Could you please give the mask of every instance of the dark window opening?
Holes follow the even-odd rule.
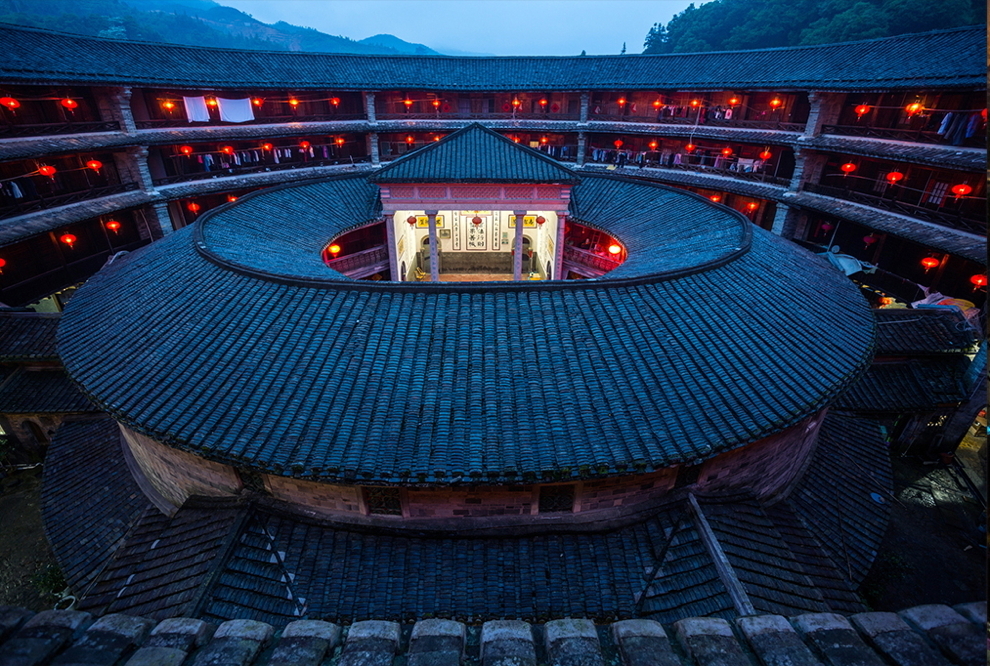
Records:
[[[365,488],[364,491],[365,502],[370,514],[383,515],[393,515],[402,516],[401,500],[398,488],[379,488]]]
[[[539,506],[539,513],[559,513],[564,512],[569,513],[573,511],[575,495],[575,485],[563,485],[561,486],[545,486],[540,489]]]

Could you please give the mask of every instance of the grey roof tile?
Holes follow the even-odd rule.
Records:
[[[54,314],[12,311],[0,309],[0,362],[47,361],[58,361],[56,346],[56,332],[59,321],[59,314]]]

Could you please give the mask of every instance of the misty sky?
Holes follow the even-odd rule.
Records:
[[[618,54],[625,42],[630,53],[641,52],[646,34],[655,22],[667,23],[672,16],[686,8],[692,0],[215,0],[220,4],[237,8],[266,23],[283,21],[358,40],[380,33],[392,34],[408,42],[424,44],[439,51],[454,50],[483,54],[506,55],[578,55],[583,49],[589,54]],[[695,0],[696,6],[705,2]]]

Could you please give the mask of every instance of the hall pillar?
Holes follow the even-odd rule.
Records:
[[[370,123],[376,123],[375,100],[375,92],[365,92],[364,95],[365,111],[367,119]]]
[[[799,147],[794,150],[795,160],[795,168],[788,190],[793,191],[799,191],[803,189],[803,185],[809,183],[815,184],[819,183],[827,160],[827,155]]]
[[[95,99],[101,119],[105,121],[116,121],[122,132],[130,134],[136,131],[136,126],[131,107],[132,90],[128,87],[114,87],[110,88],[96,88],[95,93]]]
[[[587,123],[588,121],[590,102],[590,92],[581,92],[580,107],[579,123]]]
[[[581,167],[584,165],[587,139],[586,133],[578,131],[576,167]]]
[[[527,211],[514,211],[516,225],[515,230],[513,257],[513,279],[519,282],[522,278],[522,255],[524,218]]]
[[[555,253],[553,267],[553,278],[560,280],[565,279],[562,275],[564,246],[565,240],[565,228],[567,216],[567,211],[557,212],[557,223]]]
[[[149,205],[142,212],[147,232],[150,238],[156,240],[172,233],[175,229],[171,217],[168,204],[164,202],[157,202]]]
[[[439,282],[439,260],[438,237],[437,231],[436,218],[438,211],[426,211],[428,222],[428,226],[430,246],[430,280],[433,282]]]
[[[392,281],[403,281],[404,276],[399,275],[396,238],[394,223],[394,213],[383,213],[383,222],[385,226],[386,235],[387,253],[389,265],[390,276]]]
[[[377,167],[380,166],[379,142],[379,136],[377,132],[371,132],[367,134],[367,150],[373,167]]]
[[[803,135],[808,138],[819,136],[822,132],[823,126],[836,124],[838,120],[846,97],[846,93],[828,93],[812,91],[809,95],[810,112]]]

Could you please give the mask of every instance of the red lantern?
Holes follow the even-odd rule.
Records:
[[[697,99],[692,99],[690,102],[690,106],[694,108],[696,108],[700,106],[701,105],[701,101]]]
[[[951,190],[955,196],[956,199],[965,196],[969,194],[973,191],[973,188],[967,184],[960,184],[952,187]]]
[[[437,109],[441,106],[441,101],[438,99],[434,99],[432,103],[433,107]]]
[[[336,145],[341,146],[343,146],[346,140],[342,137],[337,137],[335,141]]]
[[[77,102],[69,97],[64,99],[60,100],[60,104],[67,109],[71,111],[75,109],[79,106]]]
[[[335,259],[341,251],[341,246],[337,244],[331,244],[328,248],[328,250]]]
[[[624,142],[620,139],[616,139],[613,143],[617,149],[622,147],[622,146]]]
[[[103,163],[98,160],[94,160],[86,161],[86,167],[93,170],[98,172],[102,167]]]
[[[859,118],[866,114],[870,111],[871,107],[864,104],[862,104],[855,107],[854,111]]]
[[[735,106],[739,104],[740,104],[740,99],[737,97],[733,96],[728,100],[728,104],[731,106]]]
[[[655,109],[660,109],[662,106],[662,101],[658,99],[659,100],[655,100],[652,104]]]
[[[60,237],[60,241],[68,245],[72,249],[77,239],[75,235],[67,233],[68,234],[64,234]]]
[[[234,151],[235,152],[233,147],[228,145],[226,146],[221,147],[221,152],[222,152],[228,155],[233,155]]]
[[[335,107],[339,105],[341,101],[340,98],[336,97],[332,97],[329,101],[331,105]]]
[[[13,98],[9,97],[0,97],[0,104],[6,107],[11,110],[18,109],[21,105],[19,101]]]
[[[627,101],[624,97],[620,97],[617,101],[617,102],[620,107],[624,106],[627,102]]]
[[[826,233],[832,230],[835,226],[828,222],[826,222],[821,224],[820,229]]]
[[[169,100],[165,100],[162,104],[162,106],[166,111],[170,112],[174,110],[177,104]]]
[[[709,198],[712,202],[717,203],[721,202],[722,198],[720,194],[714,194],[709,197]]]
[[[263,150],[267,151],[271,151],[273,148],[273,144],[269,143],[263,143],[262,146],[261,146]]]
[[[263,103],[263,100],[259,98],[253,98],[252,100],[252,104],[257,107],[261,107]]]
[[[56,168],[51,166],[42,166],[38,169],[38,173],[44,176],[50,177],[54,176],[56,172]]]
[[[756,210],[759,208],[759,204],[755,202],[750,202],[746,204],[746,206],[747,210],[751,212]]]
[[[696,149],[696,145],[693,144],[693,143],[689,143],[684,146],[685,151],[688,152],[692,152]]]
[[[520,107],[522,103],[521,102],[521,101],[517,99],[513,99],[512,102],[512,106],[516,108]]]
[[[771,159],[773,155],[768,149],[766,149],[760,153],[759,156],[762,160],[766,161]]]
[[[872,233],[871,234],[863,237],[863,241],[866,249],[867,249],[878,240]]]
[[[879,298],[879,304],[884,307],[888,306],[893,304],[895,299],[891,297],[884,296]]]
[[[844,175],[847,175],[857,169],[857,165],[850,162],[848,162],[840,166],[840,170],[844,172]]]
[[[6,265],[6,260],[2,258],[0,258],[0,274],[2,274],[2,270]]]
[[[294,98],[289,98],[288,103],[294,110],[300,104],[299,100]]]
[[[308,141],[304,140],[300,142],[299,146],[304,150],[308,149],[311,147],[311,143]]]
[[[887,174],[886,179],[893,185],[895,184],[904,178],[904,174],[900,172],[895,171]]]
[[[773,110],[777,110],[783,105],[783,101],[777,97],[770,100],[769,105]]]
[[[227,195],[227,197],[226,197],[228,202],[235,202],[238,198],[237,196],[233,195]]]
[[[940,260],[934,257],[926,257],[921,260],[921,264],[925,269],[926,272],[933,268],[937,267],[941,264]]]
[[[217,107],[218,105],[218,101],[214,98],[207,98],[206,100],[206,104],[211,107]]]
[[[988,276],[985,274],[977,274],[970,277],[970,282],[976,287],[983,287],[987,286],[988,282]],[[0,268],[2,268],[3,264],[0,264]]]
[[[539,105],[542,107],[546,107],[548,103],[548,100],[544,98],[541,98],[539,101]]]
[[[414,143],[414,138],[412,135],[408,135],[405,140],[407,144],[411,144],[410,145]]]
[[[546,223],[546,218],[542,216],[537,216],[536,221],[537,224],[541,226]]]
[[[191,212],[196,213],[201,210],[201,206],[194,202],[192,202],[187,205],[187,209]]]
[[[121,223],[115,220],[110,220],[105,225],[108,229],[114,232],[115,234],[118,233],[121,228]]]
[[[659,144],[656,140],[652,140],[648,145],[651,150],[656,150]]]
[[[411,227],[415,225],[417,220],[415,216],[409,216],[406,221]]]
[[[193,147],[186,145],[184,145],[179,148],[179,152],[189,157],[193,152]]]
[[[547,144],[548,142],[548,138],[545,136],[541,136],[540,141],[541,144]]]
[[[619,255],[622,251],[622,247],[617,244],[612,244],[608,246],[608,250],[609,254],[614,255]]]
[[[404,98],[403,103],[407,108],[407,109],[413,105],[413,100],[409,99],[405,99]]]
[[[909,117],[923,110],[924,106],[919,102],[915,102],[908,105],[904,108]]]
[[[475,216],[472,218],[472,222],[475,226],[479,226],[481,225],[483,221],[481,217],[479,216]]]
[[[722,149],[721,154],[727,157],[732,155],[733,151],[731,147],[727,147]]]

